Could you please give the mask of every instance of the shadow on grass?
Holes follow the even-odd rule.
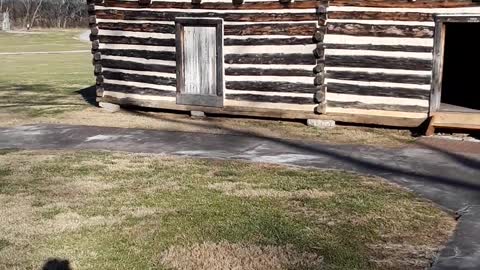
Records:
[[[42,270],[72,270],[70,263],[68,260],[64,260],[58,259],[54,258],[56,259],[48,259],[42,267]]]
[[[91,92],[95,92],[94,86],[88,87],[77,91],[67,88],[62,90],[52,85],[44,84],[4,84],[0,83],[0,110],[2,110],[13,113],[21,113],[31,117],[45,116],[63,113],[69,111],[78,109],[78,107],[88,105],[96,106],[95,99],[94,97],[92,101]],[[81,99],[77,98],[79,94],[87,103],[83,103]]]
[[[480,182],[469,179],[468,181],[463,177],[464,172],[459,172],[458,177],[451,177],[443,175],[440,172],[422,173],[415,169],[405,169],[400,166],[396,166],[394,162],[382,162],[379,160],[372,160],[356,157],[339,151],[335,151],[335,148],[326,144],[310,143],[306,143],[302,141],[296,141],[279,138],[237,128],[230,128],[206,121],[202,123],[194,123],[180,120],[168,119],[163,119],[163,121],[201,127],[221,129],[228,131],[234,134],[253,137],[261,140],[268,141],[286,146],[293,150],[314,155],[328,157],[343,164],[343,168],[356,168],[371,173],[385,175],[395,175],[401,177],[420,179],[425,182],[447,185],[474,191],[480,191]],[[0,86],[0,95],[2,98],[0,102],[0,108],[17,107],[21,110],[31,110],[30,106],[49,106],[55,109],[61,110],[64,105],[68,111],[70,106],[91,105],[96,107],[96,95],[94,86],[89,87],[79,90],[69,92],[65,91],[64,94],[51,86],[42,84],[34,85],[9,85],[5,92],[7,95],[2,95],[1,83]],[[476,159],[452,152],[447,151],[427,145],[420,145],[431,150],[438,154],[447,156],[454,162],[474,170],[479,170],[480,166],[480,162]],[[78,94],[81,96],[86,103],[65,102],[66,99]],[[156,118],[146,112],[137,111],[129,111],[133,114],[151,118]],[[37,111],[37,114],[48,114],[51,109],[43,111]],[[423,167],[420,160],[418,160],[419,168]],[[20,95],[25,92],[28,95]]]
[[[420,172],[414,168],[410,169],[395,165],[395,162],[381,162],[381,160],[371,160],[367,158],[356,157],[344,152],[335,150],[335,145],[322,144],[318,143],[309,143],[273,137],[253,132],[246,132],[243,130],[221,126],[211,122],[199,123],[194,123],[177,119],[164,120],[164,121],[200,127],[205,127],[223,129],[235,134],[256,138],[257,139],[271,142],[285,146],[292,150],[301,152],[302,154],[317,155],[319,158],[326,157],[340,162],[342,169],[355,170],[368,173],[380,175],[385,177],[394,176],[401,179],[408,178],[407,183],[414,181],[413,185],[417,185],[417,191],[423,191],[418,188],[418,182],[430,183],[428,185],[444,185],[471,191],[480,192],[480,182],[473,179],[466,179],[462,176],[463,172],[459,172],[458,177],[445,176],[441,172],[431,171],[427,173]],[[480,161],[456,153],[448,152],[425,146],[436,153],[446,155],[452,159],[452,162],[456,162],[463,166],[469,167],[477,172],[475,174],[480,175]],[[157,118],[145,112],[137,110],[129,112],[143,117]],[[423,170],[421,160],[418,160],[418,168]],[[367,147],[373,152],[377,149],[373,147]],[[377,151],[383,151],[380,147]],[[354,148],[352,150],[363,150]]]
[[[98,106],[98,104],[96,100],[96,86],[94,85],[77,91],[74,93],[80,94],[83,99],[89,104],[96,107]]]

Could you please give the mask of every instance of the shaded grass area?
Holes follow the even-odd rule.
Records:
[[[86,108],[88,104],[75,92],[93,85],[94,80],[92,75],[91,53],[82,53],[55,55],[36,54],[30,55],[1,55],[2,63],[0,67],[0,113],[7,118],[15,118],[20,117],[29,118],[43,116],[54,116],[69,111],[74,111]],[[56,31],[44,32],[18,33],[0,33],[0,52],[37,52],[83,50],[89,50],[91,45],[87,42],[80,42],[78,36],[84,30]]]
[[[0,215],[5,218],[0,219],[0,268],[13,269],[37,269],[46,258],[57,257],[68,259],[75,269],[221,269],[229,268],[252,269],[423,269],[450,235],[455,225],[454,219],[430,203],[415,197],[412,193],[379,179],[340,171],[320,171],[229,161],[196,160],[149,155],[86,151],[76,152],[17,152],[10,150],[0,154]]]
[[[41,52],[60,51],[83,50],[89,50],[91,45],[87,42],[80,42],[78,37],[81,33],[86,31],[88,29],[66,30],[50,30],[43,32],[41,30],[29,32],[16,32],[12,33],[0,32],[0,53],[9,52]]]
[[[73,111],[86,108],[88,105],[76,91],[89,87],[92,83],[92,67],[89,61],[92,56],[88,53],[81,53],[77,54],[57,55],[22,55],[2,56],[2,65],[0,65],[0,106],[0,113],[23,117],[32,117],[56,115],[69,111]]]

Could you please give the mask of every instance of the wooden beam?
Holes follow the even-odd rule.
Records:
[[[287,68],[283,69],[271,69],[255,68],[255,66],[252,66],[248,68],[243,68],[229,67],[225,69],[225,74],[232,76],[287,76],[287,77],[291,76],[314,77],[315,75],[312,70],[302,69],[291,68],[291,69]],[[288,82],[288,77],[284,79]]]
[[[95,64],[94,67],[94,74],[97,75],[101,75],[102,71],[102,66],[99,64]]]
[[[325,72],[321,72],[323,73],[318,73],[315,77],[314,81],[314,85],[319,86],[324,84],[326,75],[325,76]]]
[[[142,6],[147,6],[151,4],[151,0],[138,0],[139,5]]]
[[[414,0],[416,1],[408,0],[357,0],[353,1],[349,0],[331,0],[329,5],[336,6],[347,6],[370,7],[399,8],[446,8],[465,7],[469,7],[480,6],[480,3],[475,3],[471,0]]]
[[[104,77],[102,75],[98,75],[97,77],[96,75],[96,85],[102,85],[104,82]]]
[[[293,65],[313,65],[317,64],[316,60],[312,53],[306,54],[293,53],[291,54],[273,53],[271,54],[229,54],[225,55],[225,63],[234,64],[283,64],[287,63]]]
[[[97,36],[99,31],[98,27],[95,25],[90,28],[91,30],[91,35],[93,36]]]
[[[95,15],[92,15],[88,17],[89,19],[89,25],[96,25],[97,22],[96,17]]]
[[[107,55],[116,56],[120,56],[140,58],[151,59],[156,59],[160,60],[173,61],[176,59],[175,56],[175,52],[166,51],[162,51],[140,50],[118,49],[100,49],[99,51],[103,54]]]
[[[317,31],[325,31],[325,29],[316,29],[316,23],[299,23],[295,24],[285,23],[279,23],[271,24],[265,23],[267,24],[256,24],[234,25],[224,25],[224,34],[229,36],[254,35],[276,35],[299,36],[311,37]],[[176,33],[174,25],[166,24],[149,23],[135,24],[119,22],[98,22],[98,28],[106,30],[113,30],[124,31],[157,33],[172,34]]]
[[[326,102],[326,89],[327,89],[326,85],[324,85],[319,88],[319,89],[315,94],[315,101],[319,103],[323,103]]]
[[[97,97],[102,97],[104,92],[104,91],[103,87],[97,85],[96,89],[96,93]]]
[[[212,108],[196,106],[178,105],[174,102],[151,100],[142,100],[127,98],[120,98],[104,95],[103,99],[107,102],[110,102],[118,104],[133,105],[144,107],[157,108],[180,111],[202,111],[213,114],[223,114],[260,117],[272,118],[295,119],[319,119],[334,120],[338,122],[364,124],[388,126],[401,127],[419,127],[425,120],[425,118],[415,118],[397,117],[373,115],[337,113],[318,114],[314,112],[290,110],[282,108],[276,109],[270,109],[250,107],[230,106],[226,106],[223,108]]]
[[[424,113],[428,113],[428,108],[426,107],[415,105],[403,105],[381,104],[373,104],[360,102],[356,101],[348,102],[343,102],[333,101],[329,100],[328,103],[330,108],[336,107],[334,108],[357,109],[371,110],[388,111],[405,112]]]
[[[138,82],[150,84],[161,85],[172,86],[176,86],[176,80],[175,78],[156,76],[150,76],[134,74],[125,73],[108,71],[103,71],[103,76],[107,79],[115,80],[119,81]]]
[[[357,50],[390,51],[413,52],[422,52],[431,53],[433,50],[431,46],[420,46],[404,45],[398,44],[400,45],[383,45],[361,44],[348,44],[330,43],[325,44],[326,48],[331,49],[338,49]]]
[[[320,103],[319,103],[317,107],[315,108],[315,112],[319,114],[324,115],[326,114],[327,106],[327,102],[325,101]]]
[[[323,42],[325,34],[325,29],[323,28],[318,28],[313,35],[313,37],[314,41],[318,43]]]
[[[93,40],[92,43],[92,50],[98,50],[100,46],[100,41],[98,40]]]
[[[318,73],[320,73],[324,71],[325,69],[325,64],[323,63],[319,63],[313,68],[313,72],[317,74]]]
[[[432,60],[428,59],[414,58],[405,58],[385,56],[354,55],[326,55],[326,66],[349,67],[374,68],[394,69],[398,69],[430,71],[432,70]]]
[[[101,62],[102,65],[107,68],[125,69],[129,70],[146,71],[160,72],[169,73],[175,73],[176,71],[176,67],[167,65],[148,64],[128,61],[118,60],[106,59],[102,59]]]
[[[313,79],[311,83],[299,83],[289,82],[287,77],[284,82],[266,81],[265,82],[259,81],[229,81],[227,80],[226,85],[227,89],[233,89],[241,91],[260,91],[284,93],[308,93],[313,95],[317,90],[316,86],[313,85]]]
[[[233,0],[231,3],[227,2],[204,2],[200,7],[193,5],[189,2],[175,1],[155,1],[151,3],[150,8],[163,9],[173,8],[176,9],[189,9],[193,7],[204,9],[216,9],[220,10],[231,9],[235,7],[235,4],[241,2],[238,0]],[[264,9],[268,10],[273,9],[279,9],[286,8],[285,4],[281,3],[278,1],[255,1],[243,3],[242,5],[235,8],[244,10],[255,9]],[[294,1],[296,2],[289,3],[287,7],[289,9],[305,9],[316,8],[320,5],[326,5],[327,1]],[[128,1],[106,0],[103,6],[127,8],[142,8],[137,1]]]
[[[461,130],[480,130],[480,113],[471,113],[449,112],[435,112],[432,117],[429,124],[426,134],[428,136],[433,135],[436,128],[460,129]]]
[[[423,38],[432,38],[434,35],[434,27],[417,25],[377,25],[357,23],[342,23],[336,22],[334,23],[327,23],[327,30],[329,34],[347,35],[356,36],[366,36],[389,37],[400,37]]]
[[[391,97],[410,98],[415,99],[428,100],[429,98],[430,92],[426,90],[421,89],[394,87],[374,86],[362,85],[358,85],[339,83],[328,83],[328,89],[330,93],[344,94],[357,95],[368,96]]]
[[[274,39],[266,37],[262,38],[260,37],[256,38],[238,39],[227,37],[224,40],[224,46],[239,46],[246,45],[250,46],[259,45],[299,45],[312,44],[314,43],[311,36],[306,36],[304,37],[294,37],[274,38]],[[141,37],[117,36],[99,35],[98,37],[102,43],[117,44],[141,45],[160,46],[175,46],[175,38],[163,38]]]
[[[328,12],[329,19],[350,19],[354,18],[357,20],[380,20],[403,21],[433,21],[433,15],[428,13],[414,12],[387,12],[365,11],[357,11],[353,12],[339,11]]]
[[[344,80],[357,81],[383,82],[396,83],[414,84],[421,85],[429,85],[431,82],[431,75],[427,75],[399,74],[391,74],[380,72],[372,72],[350,71],[347,70],[345,71],[329,70],[327,74],[326,73],[327,78]]]

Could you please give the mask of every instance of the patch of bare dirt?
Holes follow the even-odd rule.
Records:
[[[291,246],[262,246],[243,244],[235,244],[223,242],[221,243],[209,243],[195,244],[189,247],[179,246],[175,246],[171,247],[161,255],[160,262],[170,268],[181,270],[189,270],[193,269],[200,270],[219,270],[223,269],[262,270],[313,269],[322,269],[323,262],[323,258],[317,254],[297,251]]]
[[[75,231],[84,228],[94,226],[109,226],[122,221],[122,217],[110,216],[102,216],[102,215],[87,217],[79,215],[78,213],[72,212],[67,209],[59,209],[60,213],[56,214],[52,219],[46,219],[42,217],[42,207],[38,207],[32,206],[33,202],[33,197],[29,196],[13,196],[0,194],[0,204],[4,205],[0,209],[0,230],[2,233],[2,238],[12,242],[27,244],[32,238],[41,235],[56,234],[68,231]]]
[[[376,258],[370,260],[374,263],[381,269],[426,269],[430,266],[431,260],[439,250],[428,245],[415,245],[401,244],[383,243],[385,244],[374,245],[370,245],[371,252],[377,255]]]

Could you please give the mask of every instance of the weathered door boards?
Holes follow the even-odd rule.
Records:
[[[219,18],[176,18],[176,36],[177,90],[176,94],[177,98],[177,104],[214,107],[223,107],[224,103],[224,70],[223,65],[224,61],[223,54],[223,19]],[[189,52],[187,46],[197,46],[197,48],[189,48],[192,50],[202,49],[201,46],[206,44],[194,44],[202,41],[198,40],[190,40],[191,44],[186,44],[186,37],[193,38],[192,34],[186,34],[186,29],[190,31],[195,27],[203,28],[207,27],[214,28],[214,48],[203,48],[203,52]],[[207,33],[211,31],[201,31],[199,28],[198,34],[204,35],[204,37],[196,35],[197,39],[211,40],[213,38]],[[214,59],[193,59],[194,57],[207,58],[213,55]],[[200,68],[209,68],[214,70],[197,70]],[[199,66],[200,62],[205,62],[205,67]],[[214,82],[209,82],[209,77],[215,78]]]

